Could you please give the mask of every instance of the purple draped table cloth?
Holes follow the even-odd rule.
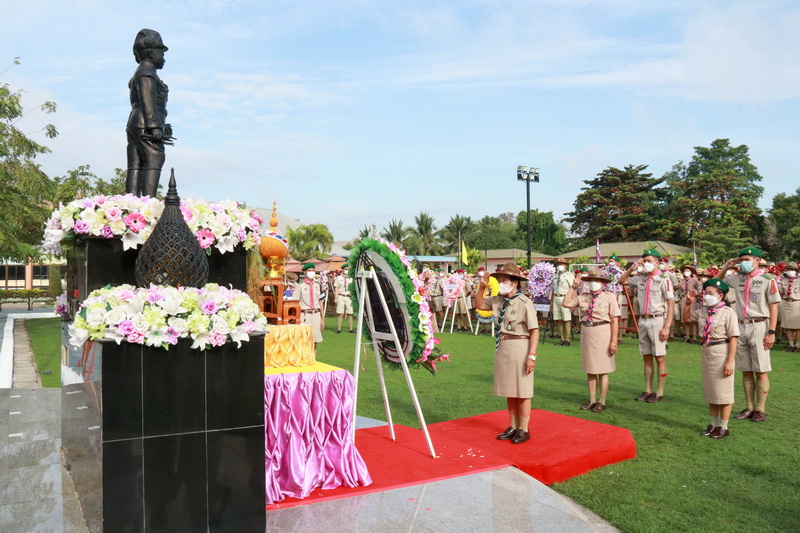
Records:
[[[332,489],[342,486],[351,487],[372,484],[368,470],[354,443],[353,436],[354,412],[354,378],[347,370],[316,362],[313,366],[297,368],[265,368],[265,447],[267,504],[282,501],[285,497],[306,498],[315,488]]]

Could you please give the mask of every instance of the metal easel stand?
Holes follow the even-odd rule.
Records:
[[[365,307],[371,324],[375,323],[373,317],[369,297],[367,293],[367,279],[375,279],[375,287],[388,322],[395,346],[413,403],[432,458],[437,458],[413,383],[405,357],[381,287],[373,268],[367,271],[361,271],[356,275],[360,280],[358,329],[355,353],[354,375],[356,384],[355,388],[353,412],[353,434],[355,439],[355,416],[357,401],[357,394],[359,370],[359,347],[362,337]],[[371,332],[372,340],[387,420],[392,441],[396,441],[396,437],[391,416],[390,407],[384,376],[375,334]]]
[[[640,336],[638,322],[635,314],[633,311],[633,301],[631,300],[627,285],[626,283],[623,288],[628,306],[628,314],[632,319],[634,324],[634,328],[638,337]],[[632,328],[624,327],[625,331],[628,332]]]

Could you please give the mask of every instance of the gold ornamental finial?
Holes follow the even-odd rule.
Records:
[[[278,225],[277,210],[277,203],[275,200],[273,203],[273,207],[272,216],[270,220],[270,226],[274,229],[276,229]]]

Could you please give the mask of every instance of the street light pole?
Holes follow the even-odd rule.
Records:
[[[530,185],[531,181],[538,183],[539,181],[539,168],[523,166],[518,166],[517,173],[517,180],[526,182],[526,190],[527,208],[526,215],[527,237],[527,268],[531,269],[531,231],[530,208]]]

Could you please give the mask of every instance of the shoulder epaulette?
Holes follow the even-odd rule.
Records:
[[[767,273],[762,273],[761,276],[769,280],[774,279],[774,275]]]

